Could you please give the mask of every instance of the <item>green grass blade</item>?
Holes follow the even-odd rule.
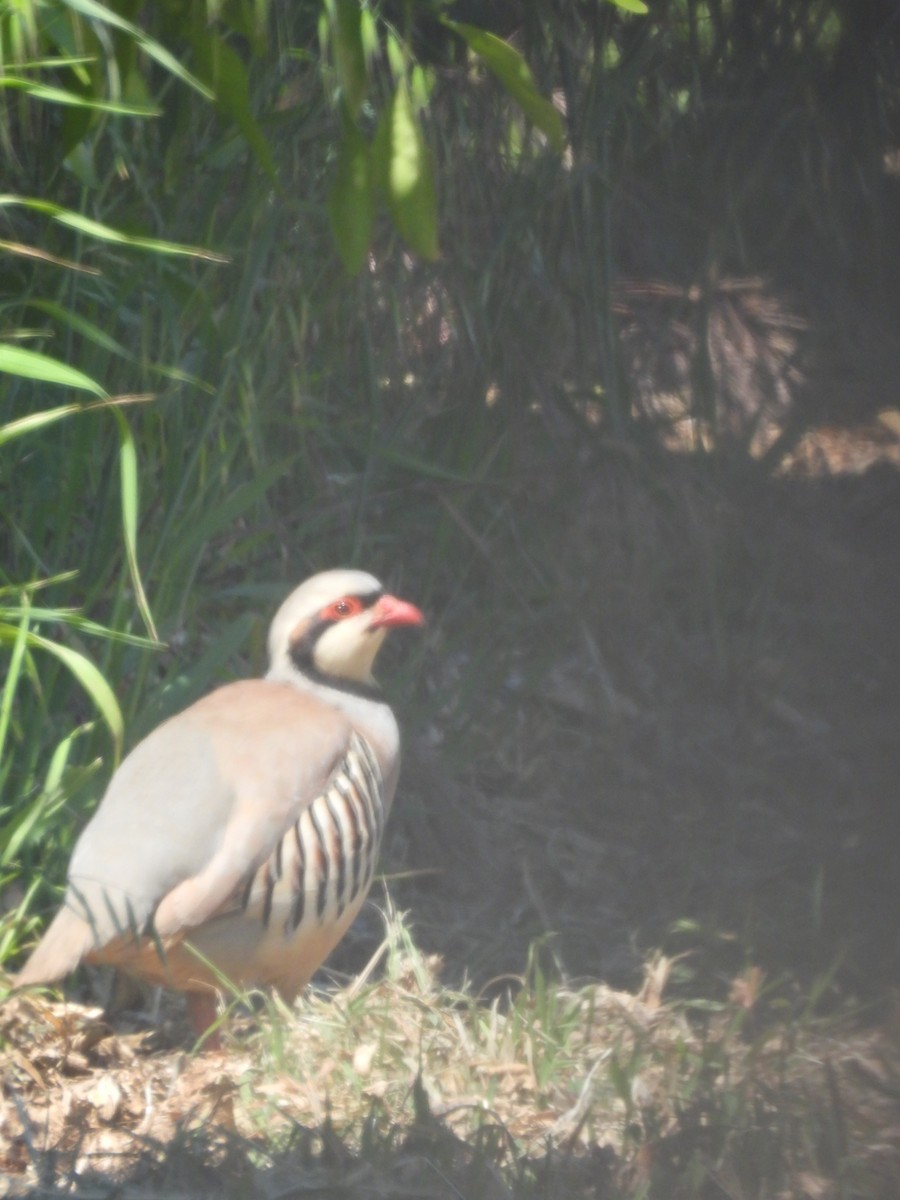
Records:
[[[22,670],[26,649],[30,620],[27,604],[21,608],[21,617],[16,627],[4,626],[0,627],[0,646],[5,642],[11,642],[12,649],[0,703],[0,761],[4,760],[4,754],[11,716],[13,700]]]
[[[0,371],[24,378],[28,378],[86,391],[103,398],[107,398],[107,393],[103,387],[88,375],[50,356],[16,346],[0,345]],[[69,414],[60,408],[46,413],[38,414],[9,423],[0,430],[0,443],[29,430],[22,427],[24,422],[38,418],[37,424],[32,424],[30,428],[35,428]],[[69,411],[77,411],[77,406],[67,406]]]
[[[262,167],[273,182],[278,178],[270,146],[253,114],[247,72],[238,54],[224,40],[208,33],[202,47],[214,87],[217,106],[233,120]]]
[[[123,738],[124,724],[119,704],[110,686],[97,667],[82,654],[33,632],[28,632],[27,639],[29,646],[38,647],[46,651],[63,663],[88,694],[103,718],[114,740],[116,758],[120,756]]]
[[[204,248],[128,234],[54,203],[32,197],[5,194],[0,196],[0,207],[20,206],[46,214],[61,224],[93,238],[115,244],[124,245],[159,253],[199,258],[208,261],[224,263],[228,261],[227,257]]]
[[[76,739],[85,734],[91,733],[94,727],[94,722],[88,722],[74,728],[58,745],[52,755],[44,782],[44,793],[50,795],[59,791],[63,784],[63,779],[71,757],[71,751]]]
[[[62,0],[64,6],[86,18],[104,23],[129,35],[145,53],[156,61],[166,70],[209,100],[215,99],[213,92],[182,65],[174,55],[144,31],[115,12],[92,0]]]
[[[38,310],[67,326],[94,344],[107,352],[130,361],[134,361],[134,355],[119,342],[97,325],[55,301],[36,299],[28,302],[29,308]]]
[[[12,76],[0,77],[0,87],[10,88],[21,91],[33,99],[42,100],[53,104],[105,112],[120,115],[142,117],[158,117],[162,112],[157,108],[104,100],[90,99],[67,90],[42,84]]]
[[[20,71],[50,69],[57,70],[64,68],[72,68],[96,64],[97,60],[96,56],[84,55],[65,55],[67,56],[50,57],[16,62],[16,70]]]
[[[0,428],[0,446],[13,439],[43,428],[59,420],[78,412],[83,411],[82,406],[72,404],[33,414],[8,423]],[[2,368],[2,347],[0,347],[0,371]]]
[[[80,633],[100,637],[106,640],[143,649],[157,649],[159,643],[142,636],[108,628],[85,617],[78,610],[64,608],[56,609],[27,605],[0,608],[5,619],[10,620],[27,615],[35,622],[55,622],[75,629]],[[25,588],[0,589],[0,595],[4,591],[21,591]],[[74,572],[69,574],[69,579],[75,576]]]
[[[137,555],[137,535],[139,500],[137,455],[133,434],[123,413],[118,408],[113,411],[118,426],[120,443],[119,456],[121,483],[122,526],[129,572],[137,604],[146,628],[154,641],[158,641],[158,636],[141,577]]]

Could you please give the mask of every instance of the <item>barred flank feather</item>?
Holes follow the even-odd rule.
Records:
[[[310,804],[280,840],[269,859],[260,867],[244,892],[242,906],[250,919],[258,919],[267,928],[274,913],[283,914],[283,930],[286,938],[301,937],[309,929],[338,922],[350,909],[358,906],[371,885],[385,822],[385,803],[383,783],[378,763],[368,743],[354,732],[347,753],[325,791]]]

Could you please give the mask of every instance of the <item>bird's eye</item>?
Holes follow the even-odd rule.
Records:
[[[322,619],[333,621],[341,620],[355,615],[362,611],[363,605],[356,597],[348,596],[335,601],[324,609],[322,613]]]

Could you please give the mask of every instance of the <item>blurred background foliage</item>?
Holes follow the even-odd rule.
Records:
[[[673,936],[707,987],[750,959],[779,970],[849,963],[853,983],[899,965],[871,936],[873,914],[894,911],[890,795],[896,780],[896,475],[900,138],[900,25],[893,0],[653,0],[645,14],[637,0],[401,0],[358,5],[337,0],[118,0],[1,2],[0,393],[0,644],[5,672],[0,719],[0,958],[19,953],[53,902],[72,843],[125,745],[224,678],[263,669],[266,617],[290,585],[319,567],[359,562],[423,605],[433,618],[423,649],[403,646],[386,671],[408,732],[408,768],[387,865],[422,873],[397,885],[433,946],[480,977],[520,968],[528,942],[547,932],[558,969],[631,977],[649,946]]]

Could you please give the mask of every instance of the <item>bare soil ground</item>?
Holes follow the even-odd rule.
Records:
[[[552,491],[523,486],[521,524],[537,531],[516,562],[497,545],[494,566],[520,584],[527,566],[524,613],[499,588],[491,603],[509,618],[492,638],[449,664],[467,683],[446,682],[446,664],[431,687],[465,694],[465,713],[443,712],[411,745],[387,862],[433,872],[393,885],[399,903],[413,912],[421,945],[479,981],[520,970],[532,941],[548,935],[545,954],[567,978],[586,976],[635,987],[649,950],[691,951],[680,967],[686,985],[727,986],[729,969],[760,961],[768,972],[811,980],[837,970],[845,988],[869,997],[898,980],[900,899],[894,862],[900,833],[897,786],[900,771],[900,439],[896,415],[852,429],[825,427],[804,436],[780,475],[771,478],[712,459],[675,454],[650,463],[621,454],[583,465]]]

